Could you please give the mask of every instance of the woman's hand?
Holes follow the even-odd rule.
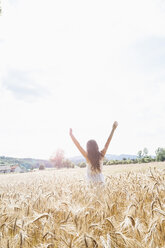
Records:
[[[116,127],[117,129],[118,123],[116,120],[113,124],[113,127],[112,127],[115,131]]]
[[[69,133],[71,136],[72,134],[72,128],[70,128]]]

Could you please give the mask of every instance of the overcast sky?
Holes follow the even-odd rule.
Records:
[[[146,146],[151,154],[155,155],[155,150],[159,147],[165,147],[165,2],[161,0],[104,0],[100,1],[94,0],[73,1],[63,0],[58,1],[54,0],[43,1],[39,0],[2,0],[2,14],[0,18],[0,113],[1,117],[0,126],[0,155],[19,157],[28,157],[48,159],[58,148],[63,148],[67,157],[80,154],[72,142],[68,134],[69,128],[73,127],[73,132],[84,148],[88,139],[96,139],[101,150],[111,130],[113,122],[117,120],[119,124],[108,150],[109,154],[135,154]]]

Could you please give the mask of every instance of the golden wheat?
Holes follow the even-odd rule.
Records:
[[[106,177],[106,184],[102,186],[87,185],[83,177],[84,169],[62,170],[55,170],[45,171],[23,174],[0,175],[0,248],[68,248],[88,248],[92,247],[105,248],[148,248],[165,247],[165,172],[163,164],[162,168],[157,169],[139,170],[123,170],[122,173],[112,173],[111,166],[104,169]]]

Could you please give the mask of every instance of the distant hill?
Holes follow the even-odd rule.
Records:
[[[0,166],[3,165],[7,165],[11,166],[17,164],[18,164],[25,167],[27,169],[35,168],[39,168],[39,167],[41,164],[45,166],[46,167],[52,167],[52,163],[51,165],[50,161],[41,159],[25,158],[16,158],[10,157],[0,156]]]
[[[123,158],[130,159],[135,159],[138,157],[136,155],[132,155],[126,154],[117,155],[107,154],[105,157],[109,160],[123,160]]]
[[[130,159],[135,159],[138,157],[135,155],[123,154],[119,155],[107,154],[105,157],[109,160],[122,160],[123,158]],[[84,162],[85,160],[83,156],[76,156],[69,158],[73,163],[77,164],[81,162]]]

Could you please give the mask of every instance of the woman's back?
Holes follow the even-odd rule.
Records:
[[[112,127],[112,130],[102,151],[100,152],[97,144],[95,140],[89,140],[87,143],[87,152],[83,149],[77,140],[74,136],[72,132],[72,129],[70,129],[70,135],[74,143],[81,153],[85,158],[87,163],[87,181],[94,182],[99,182],[103,183],[104,181],[104,177],[102,173],[103,164],[103,160],[115,130],[118,125],[117,121],[116,123],[115,121]]]
[[[103,167],[103,159],[104,159],[103,157],[100,161],[100,170],[96,169],[92,169],[92,166],[89,160],[87,162],[87,180],[88,182],[97,183],[103,183],[105,182],[104,177],[102,173]]]

